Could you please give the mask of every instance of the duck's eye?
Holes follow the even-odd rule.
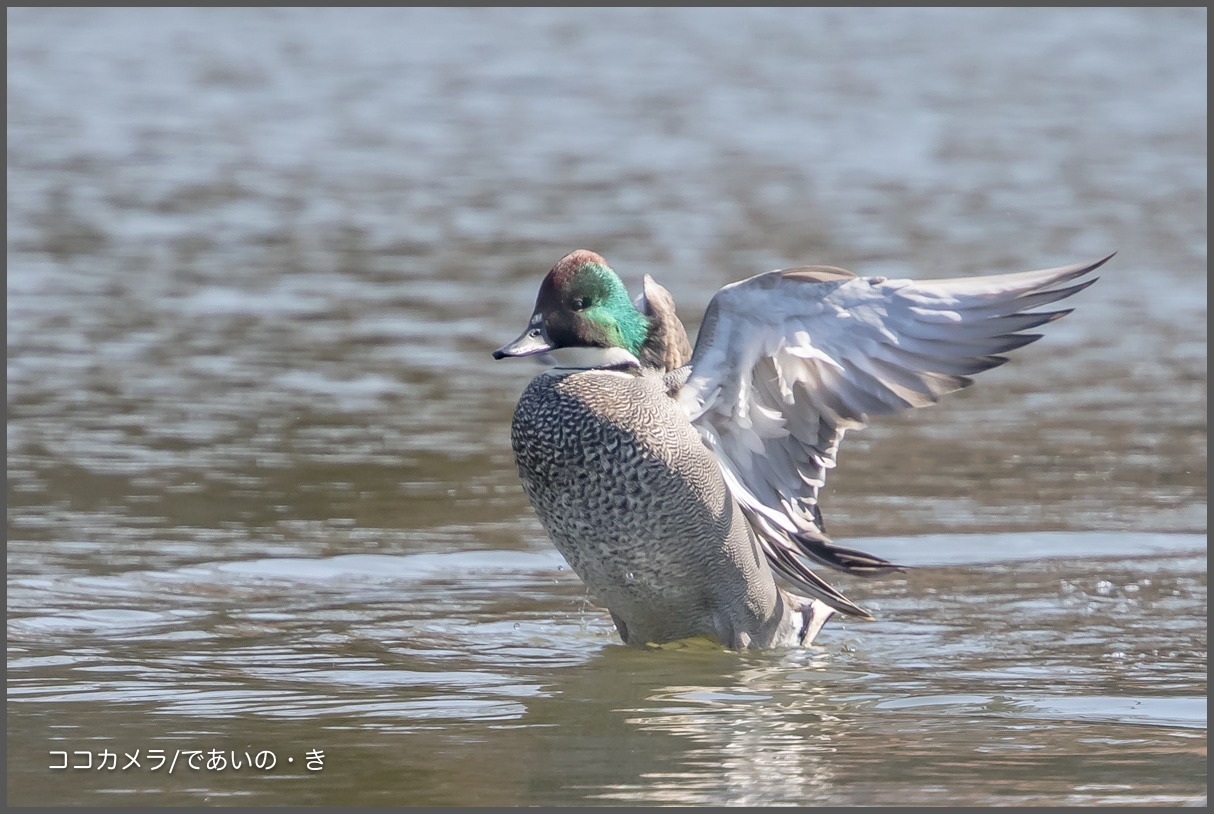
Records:
[[[574,300],[572,304],[573,309],[578,311],[586,309],[590,304],[589,298],[584,297],[579,297]]]

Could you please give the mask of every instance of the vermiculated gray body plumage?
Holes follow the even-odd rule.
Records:
[[[798,601],[776,587],[767,562],[743,514],[724,483],[719,466],[668,391],[668,381],[660,373],[631,370],[557,370],[536,377],[521,395],[513,420],[512,442],[523,486],[543,525],[570,566],[609,609],[624,642],[636,645],[705,635],[733,647],[796,644],[805,624]]]

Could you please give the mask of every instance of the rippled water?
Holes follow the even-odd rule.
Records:
[[[16,804],[556,805],[561,804],[1204,804],[1206,797],[1206,10],[78,10],[13,9],[8,12],[8,802]],[[516,481],[507,432],[512,405],[535,366],[492,362],[487,353],[520,330],[544,270],[579,245],[602,252],[634,287],[647,271],[672,290],[690,327],[719,285],[776,266],[827,262],[863,273],[928,277],[1038,268],[1119,253],[1046,338],[944,404],[849,435],[823,504],[835,538],[919,566],[893,579],[839,584],[880,620],[831,623],[808,651],[736,654],[697,646],[638,652],[618,646],[609,620],[548,544]]]

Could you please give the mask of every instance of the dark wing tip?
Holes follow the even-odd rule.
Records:
[[[1074,288],[1066,294],[1066,297],[1084,290],[1093,285],[1101,279],[1099,276],[1097,276],[1071,287]]]
[[[835,610],[850,616],[871,620],[875,619],[870,612],[856,605],[811,570],[789,549],[782,547],[767,548],[768,561],[774,571],[786,580],[797,590],[822,601]]]
[[[1113,252],[1102,258],[1090,263],[1084,264],[1077,264],[1070,267],[1072,270],[1063,279],[1074,279],[1090,273],[1101,267],[1116,255],[1118,251]],[[1099,278],[1093,278],[1093,280],[1086,281],[1085,285],[1089,285]]]
[[[837,570],[853,575],[870,578],[881,576],[892,572],[904,572],[907,567],[895,564],[876,555],[854,549],[836,545],[824,535],[802,534],[792,535],[792,538],[803,552],[812,559]]]

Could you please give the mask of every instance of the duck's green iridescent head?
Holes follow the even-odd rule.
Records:
[[[541,285],[533,314],[526,330],[518,339],[494,352],[494,357],[525,356],[565,348],[621,349],[634,357],[639,356],[649,330],[648,319],[635,308],[622,281],[598,254],[587,250],[577,250],[565,256],[550,271]]]

